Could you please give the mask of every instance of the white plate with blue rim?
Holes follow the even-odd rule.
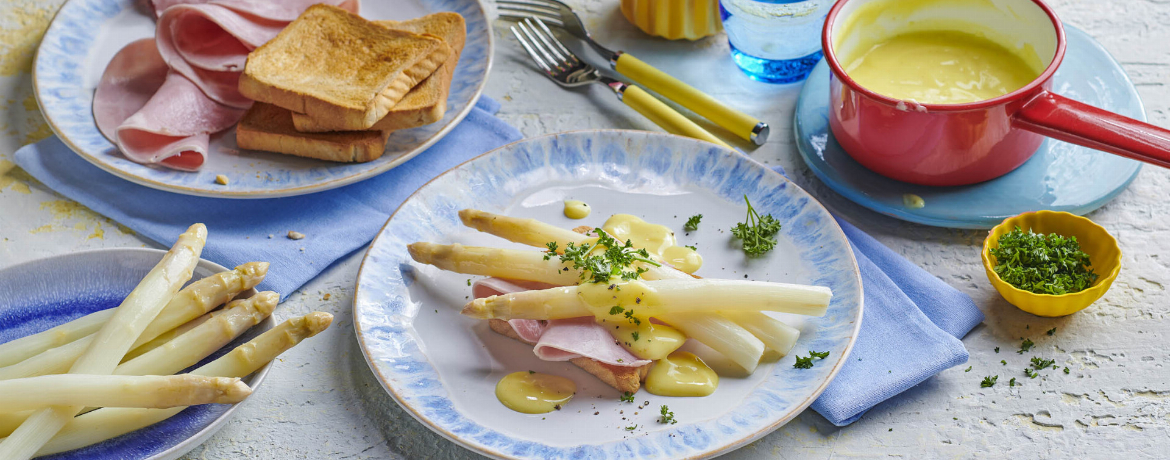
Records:
[[[610,130],[573,132],[527,139],[484,154],[437,177],[403,203],[368,249],[357,280],[354,310],[356,335],[375,377],[406,411],[433,431],[477,453],[497,458],[543,459],[618,458],[670,459],[710,457],[738,448],[778,428],[809,406],[841,368],[856,338],[862,312],[861,279],[850,246],[836,222],[818,202],[792,182],[742,154],[688,138],[656,133]],[[619,402],[619,392],[569,363],[540,361],[530,347],[492,332],[485,323],[458,314],[471,295],[470,277],[413,263],[405,246],[417,241],[503,247],[519,246],[463,227],[457,213],[465,207],[540,220],[569,229],[581,225],[599,226],[611,214],[626,213],[677,229],[679,244],[696,246],[705,259],[698,276],[812,284],[830,287],[834,294],[826,316],[818,318],[783,317],[803,332],[792,354],[774,363],[763,364],[750,376],[722,375],[716,393],[704,398],[669,398],[638,392],[634,403]],[[495,397],[494,386],[505,374],[528,370],[569,377],[579,386],[576,396],[559,411],[534,416],[506,409]],[[763,258],[748,259],[731,238],[729,228],[746,217],[745,194],[761,214],[773,214],[782,224],[777,247]],[[593,208],[590,218],[569,221],[562,213],[564,199],[584,200]],[[829,350],[830,356],[809,369],[796,369],[794,354]],[[696,213],[704,215],[698,231],[681,232],[684,221]],[[659,406],[668,404],[678,423],[657,423]]]
[[[119,248],[70,253],[0,268],[0,344],[42,331],[97,311],[116,307],[166,253],[162,250],[138,248]],[[190,407],[162,422],[88,447],[37,458],[45,460],[128,460],[135,459],[167,460],[177,458],[204,442],[225,424],[239,404],[229,405],[210,404]],[[273,327],[276,322],[270,317],[194,367],[207,363]],[[212,262],[201,260],[193,272],[192,282],[228,269]],[[262,383],[272,364],[268,364],[243,380],[254,390]],[[241,294],[245,297],[254,294],[254,289]]]
[[[361,15],[370,19],[407,19],[441,11],[452,11],[463,15],[467,28],[466,43],[453,77],[444,118],[434,124],[392,133],[382,158],[366,163],[335,163],[268,152],[241,150],[236,146],[234,128],[213,136],[206,162],[199,172],[183,172],[155,165],[142,165],[126,159],[97,129],[91,109],[94,90],[107,64],[118,50],[134,40],[154,36],[154,17],[135,9],[136,0],[69,0],[62,7],[47,30],[38,51],[34,66],[34,93],[49,125],[65,144],[82,157],[105,171],[143,186],[189,195],[225,198],[271,198],[307,194],[331,189],[367,179],[389,170],[420,154],[447,134],[469,113],[482,93],[493,57],[493,34],[483,6],[478,0],[406,0],[396,1],[366,0],[362,5]],[[216,184],[216,175],[227,175],[228,185]]]

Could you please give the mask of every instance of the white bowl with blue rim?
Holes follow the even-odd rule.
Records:
[[[572,132],[528,139],[499,148],[452,169],[421,188],[398,209],[369,248],[357,280],[354,313],[358,340],[375,377],[402,407],[425,426],[472,451],[495,458],[544,459],[585,458],[701,458],[720,454],[744,445],[780,427],[809,406],[842,366],[856,338],[862,311],[861,279],[849,243],[833,218],[814,198],[779,174],[741,154],[693,139],[657,133],[608,130]],[[792,354],[829,350],[829,357],[808,370],[794,369],[794,355],[763,365],[750,376],[723,375],[716,393],[705,398],[669,398],[639,392],[633,404],[619,402],[619,392],[566,362],[548,362],[537,359],[531,347],[491,332],[486,323],[461,316],[459,311],[470,298],[470,277],[411,262],[405,246],[417,241],[517,248],[515,244],[462,227],[457,212],[465,207],[540,220],[563,227],[600,226],[610,214],[629,213],[675,229],[680,244],[696,246],[706,261],[698,276],[824,285],[834,290],[827,316],[816,318],[781,316],[803,332]],[[578,395],[559,411],[534,416],[505,409],[494,396],[494,385],[507,373],[528,370],[566,376],[578,384]],[[749,260],[730,238],[729,227],[745,219],[744,194],[759,212],[774,215],[782,224],[777,247],[765,257]],[[568,220],[562,213],[564,199],[581,199],[592,206],[592,216],[583,220]],[[666,404],[679,422],[667,426],[657,422],[659,405]],[[682,226],[692,214],[704,214],[698,231],[682,232]]]
[[[0,268],[0,344],[45,330],[99,310],[117,307],[125,297],[162,258],[166,251],[144,248],[119,248],[70,253]],[[239,405],[210,404],[190,407],[164,421],[88,447],[38,458],[46,460],[167,460],[179,457],[202,443],[224,426]],[[273,327],[276,323],[269,317],[226,346],[194,367],[207,363]],[[193,281],[228,269],[202,259],[194,270]],[[272,364],[268,364],[242,380],[255,390],[263,381]],[[256,293],[250,290],[240,295],[246,297]]]
[[[154,15],[136,10],[134,0],[70,0],[63,5],[46,32],[36,56],[33,81],[36,98],[49,125],[65,144],[82,157],[102,169],[129,181],[153,188],[189,195],[228,198],[269,198],[299,195],[327,190],[364,180],[391,169],[420,154],[452,130],[473,108],[484,87],[493,58],[493,35],[484,7],[478,0],[412,0],[390,1],[366,0],[362,5],[362,16],[371,19],[409,19],[437,12],[452,11],[463,15],[467,28],[466,43],[454,73],[443,119],[431,125],[395,132],[389,137],[385,154],[379,159],[365,163],[336,163],[268,152],[241,150],[236,146],[234,128],[212,137],[207,159],[200,172],[183,172],[155,165],[144,165],[128,160],[98,131],[92,112],[93,93],[107,64],[118,50],[134,40],[154,36]],[[228,176],[228,185],[216,184],[216,175]]]

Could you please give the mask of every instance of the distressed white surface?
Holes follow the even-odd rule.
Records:
[[[1165,344],[1169,337],[1170,223],[1170,172],[1149,166],[1120,198],[1089,216],[1118,237],[1125,255],[1122,272],[1110,293],[1089,309],[1066,318],[1044,319],[1023,313],[1001,300],[986,281],[978,256],[984,232],[938,229],[895,221],[849,203],[820,184],[801,163],[791,140],[791,117],[799,85],[775,86],[750,81],[734,68],[722,36],[693,43],[648,39],[622,19],[613,0],[571,0],[582,8],[597,36],[612,47],[622,49],[772,124],[772,141],[751,153],[756,159],[785,166],[796,181],[836,211],[927,270],[972,296],[988,316],[964,341],[971,353],[971,372],[953,368],[881,406],[850,427],[837,429],[811,410],[773,434],[725,458],[786,458],[885,457],[942,458],[984,456],[1102,458],[1123,454],[1128,458],[1164,457],[1170,445],[1170,354]],[[283,356],[265,383],[225,429],[187,458],[380,458],[468,458],[472,454],[434,434],[409,417],[382,391],[363,361],[352,331],[350,301],[360,255],[335,266],[284,302],[276,314],[282,318],[317,310],[332,312],[338,318],[329,330]],[[599,86],[564,92],[532,70],[503,23],[497,22],[497,61],[485,94],[502,102],[501,116],[528,135],[592,128],[657,129]],[[1123,64],[1137,85],[1153,124],[1170,125],[1170,0],[1053,0],[1060,18],[1096,36]],[[30,193],[22,193],[28,177],[17,169],[0,178],[0,266],[79,249],[151,245],[32,182]],[[47,24],[58,1],[13,0],[0,5],[0,175],[15,148],[48,133],[31,102],[30,74],[9,70]],[[1036,354],[1053,358],[1073,372],[1030,380],[1022,377],[1028,355],[1015,354],[1021,335],[1036,340]],[[978,388],[982,376],[999,374],[999,385],[989,389]],[[1005,383],[1013,375],[1024,383],[1011,389]],[[1053,338],[1043,332],[1057,326]]]

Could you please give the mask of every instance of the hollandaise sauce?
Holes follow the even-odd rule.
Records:
[[[863,87],[892,98],[930,104],[955,104],[976,102],[1002,96],[1025,86],[1039,75],[1040,71],[1031,67],[1017,54],[991,40],[968,33],[953,31],[924,31],[902,34],[874,44],[844,65],[846,73]]]
[[[616,214],[609,218],[601,228],[619,241],[630,240],[635,248],[643,248],[675,268],[688,273],[695,273],[702,265],[702,257],[693,249],[678,245],[673,231],[666,227],[661,225],[649,223],[635,216],[626,214]]]
[[[576,384],[571,380],[563,377],[527,371],[510,373],[499,381],[495,390],[498,400],[507,407],[515,411],[528,414],[534,414],[547,413],[559,409],[569,402],[576,392]]]
[[[571,219],[583,219],[589,216],[591,212],[590,206],[585,202],[577,200],[564,200],[564,210],[563,212],[565,216]]]
[[[661,396],[682,397],[699,397],[711,395],[718,386],[718,375],[697,356],[688,352],[676,351],[664,359],[658,361],[650,371],[645,382],[645,388],[649,393]]]
[[[649,317],[663,312],[663,306],[658,300],[654,289],[639,280],[624,283],[616,284],[586,283],[579,287],[579,292],[598,323],[607,328],[620,345],[641,359],[656,360],[666,357],[683,345],[687,337],[681,332],[669,326],[652,322]]]

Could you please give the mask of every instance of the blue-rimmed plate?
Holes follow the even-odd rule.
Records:
[[[830,71],[823,60],[811,73],[801,92],[794,119],[797,146],[806,164],[829,187],[852,201],[877,212],[903,220],[933,226],[956,228],[989,229],[1011,216],[1039,210],[1054,210],[1083,215],[1108,203],[1126,188],[1140,172],[1141,162],[1048,138],[1024,165],[1004,176],[978,184],[954,187],[930,187],[895,181],[868,170],[849,156],[834,138],[828,124],[829,84]],[[1070,98],[1142,121],[1147,119],[1137,91],[1122,68],[1102,46],[1085,33],[1066,24],[1068,44],[1066,57],[1054,78],[1053,91]],[[926,204],[920,208],[908,208],[902,199],[905,194],[919,195]]]
[[[457,12],[465,18],[467,29],[466,43],[453,77],[444,118],[435,124],[392,133],[383,157],[371,162],[354,164],[334,163],[267,152],[241,150],[236,146],[234,128],[212,138],[208,159],[199,172],[185,172],[135,163],[125,158],[97,129],[91,109],[94,90],[106,65],[124,45],[137,39],[154,36],[154,18],[135,9],[135,0],[69,0],[60,10],[47,31],[38,51],[34,68],[35,95],[48,123],[65,144],[84,158],[104,170],[130,181],[153,188],[191,195],[228,198],[268,198],[299,195],[331,189],[369,178],[393,168],[424,151],[444,136],[469,113],[482,92],[492,60],[493,35],[483,7],[477,0],[412,0],[392,1],[366,0],[362,6],[362,16],[372,19],[405,19],[443,11]],[[218,185],[214,179],[220,174],[228,176],[228,185]]]
[[[118,306],[125,297],[161,259],[166,252],[157,249],[125,248],[88,251],[51,257],[0,268],[0,343],[33,334],[97,311]],[[205,441],[225,424],[238,405],[201,405],[188,408],[167,420],[122,436],[80,449],[38,458],[48,460],[127,460],[136,459],[167,460],[177,458]],[[208,362],[275,326],[274,320],[270,317],[198,365]],[[193,281],[228,269],[202,259],[194,271]],[[254,390],[261,384],[271,365],[267,365],[243,380]],[[241,295],[248,296],[255,293],[251,290]]]
[[[401,406],[432,430],[478,453],[499,458],[563,459],[617,458],[670,459],[704,457],[724,453],[771,432],[804,410],[837,374],[854,342],[862,314],[861,279],[847,240],[833,218],[817,201],[787,179],[745,156],[690,138],[635,131],[583,131],[528,139],[489,152],[447,172],[420,189],[398,209],[369,248],[358,277],[354,308],[356,335],[374,374]],[[821,318],[784,318],[803,331],[795,350],[830,350],[830,357],[809,370],[793,369],[794,357],[763,365],[751,376],[724,375],[715,394],[704,398],[671,398],[639,393],[634,404],[620,403],[618,392],[568,363],[539,361],[530,347],[489,331],[485,322],[462,317],[458,312],[470,297],[469,277],[414,264],[405,246],[416,241],[507,247],[516,245],[462,227],[457,212],[466,207],[537,219],[567,228],[583,225],[599,226],[610,214],[627,213],[678,229],[679,244],[696,245],[706,260],[699,276],[791,282],[829,286],[834,295],[827,315]],[[566,376],[578,383],[578,395],[559,411],[538,416],[513,412],[495,400],[494,385],[509,372],[531,370]],[[744,194],[761,213],[770,213],[783,223],[777,248],[764,258],[748,260],[730,240],[729,227],[745,218]],[[574,222],[563,216],[563,199],[581,199],[592,205],[592,216]],[[667,404],[679,422],[670,426],[657,423],[658,407]],[[691,214],[704,214],[699,231],[685,233],[680,230]]]

